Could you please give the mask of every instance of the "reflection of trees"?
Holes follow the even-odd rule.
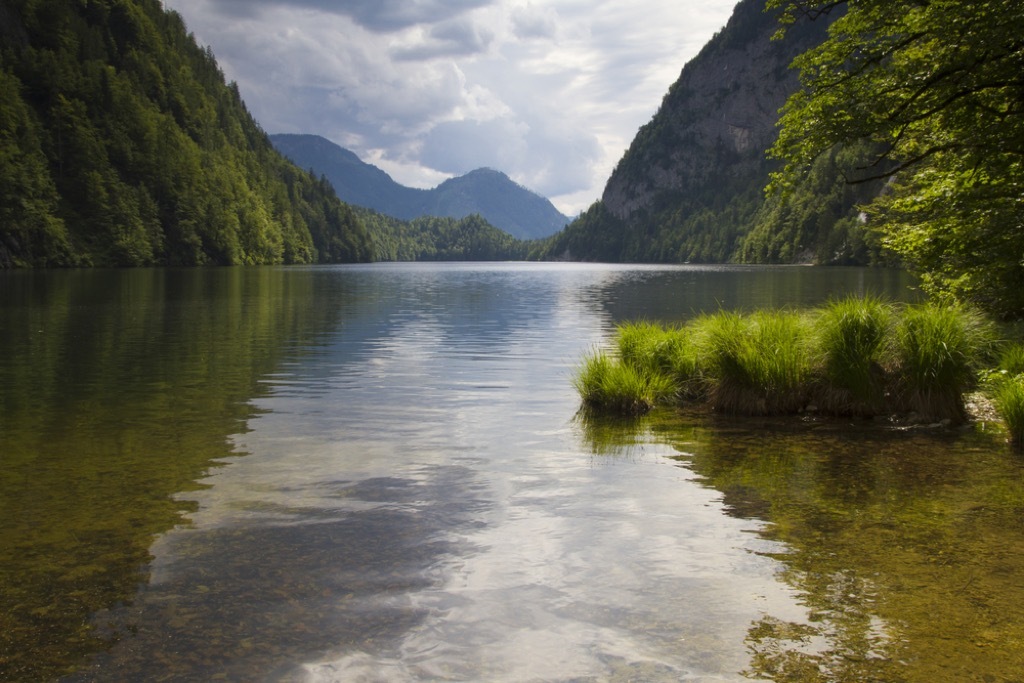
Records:
[[[0,461],[0,679],[41,680],[57,675],[102,646],[87,619],[97,609],[131,598],[144,572],[152,537],[180,522],[189,505],[171,497],[191,487],[220,458],[233,454],[228,436],[240,431],[254,410],[248,402],[261,392],[259,379],[279,363],[286,342],[296,342],[325,328],[336,314],[328,307],[316,308],[316,279],[288,277],[281,269],[190,271],[126,271],[10,274],[3,282],[4,305],[0,309]]]
[[[1021,463],[994,441],[966,434],[895,433],[849,425],[788,430],[768,425],[732,425],[725,429],[706,429],[701,449],[688,448],[687,464],[729,499],[731,490],[752,492],[763,501],[769,536],[788,545],[789,552],[778,556],[784,567],[780,578],[799,590],[809,611],[807,625],[778,624],[767,618],[753,626],[747,640],[753,655],[750,674],[779,680],[864,681],[1000,680],[1024,667],[1024,587],[1018,579],[1024,567],[1024,530],[1019,516],[1024,504]]]
[[[915,295],[910,288],[914,280],[903,271],[885,269],[839,268],[716,266],[694,266],[683,268],[627,271],[597,286],[588,298],[599,302],[614,322],[641,319],[681,322],[700,313],[722,310],[749,310],[786,306],[816,306],[848,294],[872,294],[900,301],[914,300]]]
[[[763,533],[789,549],[773,556],[781,563],[780,578],[798,590],[808,611],[806,623],[783,622],[768,615],[752,625],[746,641],[752,656],[748,676],[781,681],[967,681],[1014,680],[1024,668],[1024,485],[1024,464],[1001,444],[980,434],[936,432],[894,432],[872,425],[717,420],[709,415],[654,416],[648,426],[653,438],[670,444],[683,454],[678,459],[721,493],[728,513],[770,522]]]

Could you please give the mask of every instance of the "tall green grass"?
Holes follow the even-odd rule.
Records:
[[[993,394],[993,401],[1008,430],[1011,442],[1018,447],[1024,447],[1024,373],[1007,377],[996,384]]]
[[[692,335],[688,329],[675,326],[664,326],[644,321],[618,325],[617,330],[617,346],[621,360],[641,373],[663,375],[674,383],[674,393],[682,397],[692,398],[698,396],[702,390],[700,370]]]
[[[964,417],[963,393],[974,385],[977,375],[992,348],[993,336],[991,326],[975,313],[961,308],[928,304],[906,308],[896,328],[893,339],[891,371],[895,379],[895,391],[903,409],[915,412],[923,419],[962,421]]]
[[[745,317],[735,313],[723,312],[701,317],[694,323],[697,355],[704,364],[709,400],[715,409],[725,413],[755,415],[775,414],[795,411],[806,403],[807,379],[810,368],[807,351],[807,324],[800,315],[787,311],[761,311]]]
[[[815,361],[820,369],[821,379],[816,395],[819,408],[830,414],[873,415],[883,409],[885,380],[882,363],[892,320],[892,307],[879,299],[872,297],[857,298],[852,296],[845,299],[830,302],[815,319]]]
[[[1020,375],[1024,375],[1024,344],[1019,343],[1016,343],[1005,346],[1000,353],[999,365],[999,369],[1012,376]]]
[[[646,413],[656,404],[664,401],[674,393],[675,387],[670,378],[660,373],[645,373],[601,350],[597,350],[583,360],[573,377],[574,386],[581,397],[585,406],[591,409],[626,415],[636,415]]]
[[[827,413],[848,415],[915,414],[919,420],[960,422],[965,416],[963,394],[975,385],[980,368],[994,362],[992,326],[970,310],[927,304],[903,307],[869,297],[837,300],[820,309],[802,313],[770,309],[745,315],[726,311],[703,315],[678,327],[645,322],[623,324],[617,330],[614,350],[594,352],[581,363],[572,381],[586,406],[601,411],[631,415],[642,413],[656,405],[681,400],[705,400],[717,411],[734,414],[762,415],[793,413],[816,406]],[[1001,376],[1014,376],[1024,370],[1024,344],[1003,351]],[[1008,390],[1003,404],[1010,424],[1014,405]]]
[[[999,355],[998,369],[990,373],[987,379],[992,400],[1009,433],[1010,442],[1019,448],[1024,448],[1024,343],[1011,343],[1003,347]]]

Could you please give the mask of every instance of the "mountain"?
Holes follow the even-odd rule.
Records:
[[[164,10],[159,0],[113,0],[90,2],[0,0],[0,267],[236,264],[362,261],[372,258],[374,247],[366,229],[329,186],[281,157],[247,110],[235,85],[227,83],[211,51],[198,46],[178,13]]]
[[[788,28],[784,39],[772,40],[779,28],[777,13],[764,11],[764,0],[741,0],[727,24],[684,68],[651,121],[642,127],[608,181],[601,199],[546,245],[544,257],[589,260],[657,262],[725,262],[729,261],[855,263],[870,260],[876,252],[855,207],[864,197],[879,191],[878,185],[850,186],[842,181],[843,170],[854,167],[860,157],[855,149],[825,159],[816,180],[786,197],[765,199],[764,190],[775,164],[765,154],[776,138],[779,109],[799,85],[796,72],[788,67],[795,57],[825,39],[826,21],[800,22]]]
[[[319,176],[326,177],[343,200],[353,205],[374,209],[395,217],[408,220],[419,215],[415,209],[424,203],[426,191],[407,187],[395,182],[387,173],[375,166],[364,162],[354,153],[318,135],[300,134],[271,134],[269,138],[277,150],[302,168],[310,169]]]
[[[571,220],[562,214],[545,198],[517,184],[503,173],[489,169],[478,169],[463,176],[450,179],[430,191],[401,186],[382,170],[361,160],[353,153],[320,136],[309,135],[276,134],[269,137],[278,150],[297,164],[327,178],[344,201],[405,220],[426,216],[461,218],[478,213],[488,222],[520,239],[534,239],[548,236],[563,228]]]

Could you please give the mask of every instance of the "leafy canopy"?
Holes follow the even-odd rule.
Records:
[[[881,150],[848,179],[851,183],[888,177],[887,190],[867,208],[887,244],[919,272],[930,291],[972,301],[1006,317],[1024,317],[1024,3],[990,0],[769,0],[768,7],[782,10],[784,26],[806,17],[840,14],[831,24],[827,41],[797,58],[803,89],[790,97],[782,112],[780,136],[769,153],[786,163],[773,177],[770,189],[785,191],[800,181],[819,156],[838,146],[868,141]]]

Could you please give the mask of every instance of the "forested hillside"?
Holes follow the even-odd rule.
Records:
[[[353,153],[318,135],[276,134],[271,139],[276,148],[297,164],[327,178],[332,184],[339,197],[351,204],[372,209],[386,215],[408,220],[429,216],[449,217],[459,219],[478,213],[489,223],[519,239],[535,239],[549,236],[565,227],[570,220],[555,208],[549,200],[517,184],[503,173],[492,169],[477,169],[459,177],[452,178],[429,190],[406,187],[396,182],[383,170],[362,161]]]
[[[234,84],[227,85],[211,50],[200,48],[176,12],[165,12],[159,0],[0,0],[0,266],[174,265],[361,261],[371,259],[373,247],[366,229],[327,184],[280,157],[246,109]]]
[[[486,261],[525,260],[536,243],[519,240],[490,224],[478,214],[459,218],[426,216],[407,221],[357,207],[356,212],[373,235],[375,248],[374,259],[381,261]]]
[[[772,40],[779,28],[779,11],[766,12],[764,0],[741,0],[728,23],[683,70],[678,81],[670,88],[654,118],[641,129],[609,180],[601,199],[547,246],[545,257],[590,260],[669,262],[780,262],[865,263],[880,258],[877,243],[868,235],[856,205],[879,191],[879,183],[851,186],[844,181],[860,159],[858,149],[841,151],[820,162],[819,170],[787,195],[765,199],[764,189],[778,164],[765,156],[778,134],[779,111],[788,96],[800,87],[796,72],[789,67],[795,57],[824,40],[827,22],[797,22],[781,40]]]
[[[833,0],[770,0],[789,23],[810,15],[832,19],[826,41],[796,59],[803,88],[788,99],[772,156],[786,163],[773,177],[772,188],[782,196],[807,183],[820,163],[836,149],[863,149],[862,172],[887,186],[863,208],[880,240],[920,276],[923,289],[938,298],[970,303],[1005,318],[1024,318],[1024,34],[1024,3],[993,0],[918,2],[914,0],[861,0],[839,4]]]

